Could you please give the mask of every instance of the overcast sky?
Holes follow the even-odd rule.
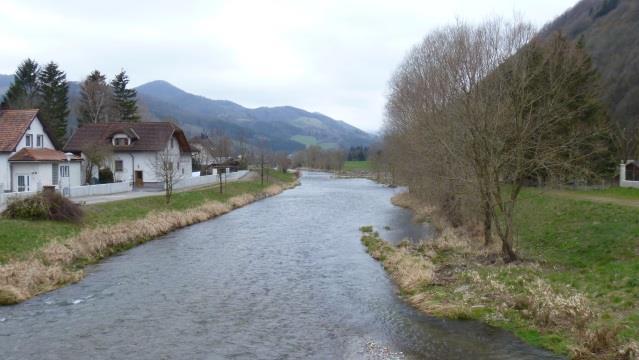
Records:
[[[290,105],[326,114],[369,131],[375,131],[381,127],[388,80],[408,50],[433,28],[463,19],[473,23],[493,14],[510,18],[516,13],[540,27],[575,4],[578,0],[478,0],[294,1],[162,1],[112,0],[96,2],[81,0],[64,1],[0,0],[0,74],[14,73],[16,65],[28,56],[42,63],[54,60],[67,72],[69,80],[80,80],[96,67],[110,76],[124,67],[134,86],[158,79],[166,80],[186,91],[215,99],[227,99],[248,107]]]

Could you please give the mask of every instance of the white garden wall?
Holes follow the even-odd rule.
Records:
[[[100,195],[105,195],[128,192],[132,191],[132,184],[129,182],[120,182],[116,183],[102,184],[95,185],[79,186],[71,187],[70,197],[74,198],[91,196]]]

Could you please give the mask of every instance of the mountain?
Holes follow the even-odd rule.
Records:
[[[272,149],[292,152],[314,144],[327,148],[369,145],[376,137],[341,121],[335,120],[319,113],[312,113],[298,108],[287,106],[250,109],[230,101],[222,100],[213,100],[186,92],[165,81],[157,80],[137,87],[139,105],[146,118],[157,120],[171,119],[178,122],[189,135],[193,136],[220,130],[234,139],[243,138],[246,142],[256,144],[264,140]],[[80,89],[78,82],[69,82],[70,107],[75,109],[79,103]],[[4,93],[13,79],[11,75],[0,75],[0,95]],[[68,123],[74,127],[77,123],[76,115],[72,112]]]
[[[234,138],[242,137],[254,142],[263,137],[274,149],[292,151],[303,148],[308,145],[317,144],[327,148],[336,147],[345,147],[370,144],[373,140],[373,136],[342,121],[338,121],[319,113],[312,113],[298,108],[287,106],[250,109],[230,101],[222,100],[213,100],[186,92],[165,81],[158,80],[136,87],[140,104],[147,109],[150,114],[159,119],[171,118],[179,121],[187,132],[194,135],[214,129],[221,129]]]
[[[13,75],[4,75],[0,74],[0,96],[4,94],[8,89],[10,85],[13,80]]]
[[[559,31],[569,38],[576,41],[583,41],[586,49],[592,58],[594,64],[601,76],[603,97],[604,102],[608,105],[610,116],[621,125],[634,128],[639,125],[639,43],[637,39],[639,32],[639,0],[583,0],[542,29],[540,33],[541,37],[548,37]]]

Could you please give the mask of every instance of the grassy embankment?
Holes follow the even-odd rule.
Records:
[[[357,171],[372,171],[372,167],[370,161],[346,161],[343,166],[343,170],[348,172]]]
[[[367,228],[362,239],[372,256],[381,261],[413,305],[430,314],[459,319],[476,319],[511,331],[529,343],[580,359],[636,359],[639,355],[639,225],[639,207],[579,200],[580,196],[597,196],[639,201],[639,190],[621,189],[581,192],[568,196],[529,190],[523,192],[516,221],[518,228],[517,250],[524,260],[514,264],[504,265],[499,259],[496,248],[487,250],[480,246],[481,241],[468,230],[452,229],[441,221],[434,210],[420,204],[405,194],[393,199],[396,204],[414,209],[422,219],[428,218],[441,230],[437,239],[417,245],[390,246]]]
[[[276,194],[294,184],[294,175],[274,171],[270,177],[275,182],[262,186],[259,181],[235,182],[226,185],[224,193],[220,195],[217,186],[175,193],[170,204],[166,204],[162,195],[84,206],[86,217],[81,224],[75,224],[47,221],[31,221],[0,219],[0,304],[16,303],[38,294],[77,280],[82,277],[82,267],[86,264],[96,262],[102,258],[176,229],[212,218],[262,198]]]

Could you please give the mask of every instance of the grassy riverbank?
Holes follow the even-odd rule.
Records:
[[[372,165],[370,161],[347,161],[344,163],[343,170],[346,171],[372,171]]]
[[[259,199],[277,194],[295,183],[295,175],[279,173],[272,176],[272,183],[263,185],[258,181],[235,182],[227,184],[222,195],[217,187],[213,187],[175,193],[170,204],[166,204],[163,195],[85,206],[86,217],[81,224],[74,224],[46,221],[29,221],[0,219],[0,304],[15,303],[81,278],[83,265],[95,262],[105,257],[176,229],[215,217]]]
[[[391,246],[368,230],[362,239],[371,255],[380,261],[398,283],[409,302],[429,314],[462,319],[476,319],[510,330],[529,343],[580,359],[636,359],[639,354],[639,224],[639,208],[577,199],[581,192],[575,192],[575,198],[528,190],[523,193],[516,222],[519,231],[517,250],[524,260],[514,264],[504,265],[497,254],[498,249],[485,249],[469,229],[453,229],[441,222],[436,211],[404,195],[394,198],[395,204],[414,209],[421,218],[427,218],[440,229],[439,236],[432,241],[417,245]],[[639,190],[599,190],[599,197],[609,193],[616,196],[639,199]]]

